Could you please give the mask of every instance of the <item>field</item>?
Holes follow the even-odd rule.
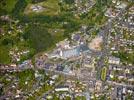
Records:
[[[0,4],[1,8],[8,12],[11,12],[14,8],[17,1],[18,0],[0,0]]]
[[[83,96],[78,96],[74,99],[79,100],[85,100],[87,99]]]
[[[8,53],[10,53],[8,51],[8,47],[5,47],[0,45],[0,63],[5,63],[6,64],[10,63],[10,59],[11,60]]]
[[[59,9],[58,0],[46,0],[46,1],[39,3],[33,4],[29,3],[25,9],[24,14],[29,15],[39,14],[46,15],[57,15],[59,11]],[[31,9],[32,6],[39,6],[43,7],[43,10],[40,12],[36,12]]]
[[[101,74],[101,78],[104,82],[106,79],[107,68],[105,67],[103,67]]]

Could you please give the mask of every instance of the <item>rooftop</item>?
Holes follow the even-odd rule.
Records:
[[[89,48],[85,45],[84,44],[79,46],[78,46],[72,49],[68,49],[68,50],[61,51],[61,56],[64,58],[68,58],[76,56],[79,56],[81,52],[88,52],[89,50]]]

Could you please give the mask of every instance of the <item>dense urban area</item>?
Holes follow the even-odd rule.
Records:
[[[0,0],[0,100],[134,100],[134,0]]]

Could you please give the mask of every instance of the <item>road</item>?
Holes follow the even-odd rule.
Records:
[[[102,28],[102,30],[100,30],[99,35],[103,37],[103,47],[104,45],[100,59],[97,63],[97,67],[98,65],[97,70],[99,77],[101,73],[101,68],[105,66],[105,58],[107,58],[110,54],[109,55],[110,51],[108,43],[108,38],[110,35],[110,31],[113,27],[112,23],[113,25],[113,21],[114,23],[116,19],[117,20],[119,18],[123,17],[123,14],[127,11],[124,9],[122,9],[118,15],[117,17],[116,15],[116,17],[109,20]],[[100,81],[100,76],[99,79]]]

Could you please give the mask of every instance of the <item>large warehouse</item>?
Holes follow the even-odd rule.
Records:
[[[67,58],[79,56],[81,53],[88,52],[89,50],[89,48],[85,45],[81,45],[79,46],[78,46],[74,48],[65,50],[61,50],[60,55],[62,58],[67,59]]]

